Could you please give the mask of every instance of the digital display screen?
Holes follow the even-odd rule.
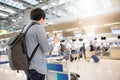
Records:
[[[50,36],[49,39],[49,40],[53,41],[54,40],[54,36]]]
[[[83,39],[79,39],[79,41],[83,41]]]
[[[72,39],[72,41],[76,41],[76,39]]]
[[[101,40],[106,40],[106,37],[101,37]]]
[[[78,33],[74,34],[74,37],[77,38],[81,38],[82,36],[82,34]]]
[[[120,29],[113,29],[112,32],[112,34],[120,34]]]

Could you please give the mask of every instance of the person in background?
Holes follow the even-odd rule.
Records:
[[[45,13],[42,9],[38,8],[36,8],[32,10],[30,14],[31,22],[28,23],[28,25],[34,22],[35,23],[37,23],[31,26],[31,27],[26,34],[25,38],[26,42],[27,49],[28,53],[28,57],[30,57],[33,51],[37,45],[38,43],[39,45],[39,46],[32,60],[31,61],[30,65],[28,70],[25,70],[26,76],[27,76],[27,80],[45,80],[45,75],[47,74],[46,61],[45,57],[45,53],[49,53],[50,50],[51,52],[51,48],[48,42],[48,41],[45,30],[43,26],[43,25],[45,21]],[[60,39],[59,37],[56,37],[53,43],[54,46]],[[27,27],[26,25],[24,29],[27,29]]]
[[[95,54],[95,47],[92,43],[91,41],[89,46],[90,48],[89,56],[90,55],[88,59],[86,60],[89,61],[90,61],[91,56]]]
[[[71,54],[75,54],[77,52],[75,42],[77,40],[73,39],[72,38],[72,43],[71,50]]]
[[[94,45],[93,45],[91,41],[89,47],[90,45],[90,51],[94,51],[95,49]]]
[[[64,41],[65,42],[63,39],[61,42],[60,40],[60,51],[59,52],[61,56],[64,55],[65,45]]]
[[[85,44],[84,42],[81,48],[80,49],[80,53],[81,51],[83,56],[84,54],[84,58],[86,61],[86,53]]]

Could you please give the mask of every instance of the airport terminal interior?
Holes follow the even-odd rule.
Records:
[[[27,80],[24,71],[19,71],[19,73],[15,70],[10,69],[8,54],[10,53],[8,43],[10,39],[11,38],[19,34],[22,29],[26,24],[30,22],[30,12],[31,10],[36,8],[40,8],[44,10],[46,14],[46,20],[44,26],[48,40],[49,44],[52,44],[55,39],[56,35],[60,37],[60,41],[56,44],[52,52],[46,53],[47,69],[47,71],[46,80],[120,80],[120,0],[0,0],[0,80]],[[70,74],[77,74],[79,75],[78,79],[72,79],[72,75]],[[94,57],[94,55],[98,60],[97,62]],[[84,49],[83,51],[83,47],[84,45]],[[52,66],[54,67],[49,67]]]

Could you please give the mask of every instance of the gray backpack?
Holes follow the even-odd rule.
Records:
[[[29,69],[30,62],[32,59],[36,51],[39,46],[39,43],[33,51],[31,56],[29,58],[27,54],[27,49],[26,45],[25,36],[27,32],[30,28],[32,25],[36,24],[38,23],[31,23],[24,33],[23,34],[23,30],[16,36],[13,38],[11,38],[8,44],[9,48],[8,59],[9,57],[9,64],[12,70],[18,70],[16,71],[21,70],[25,70]]]

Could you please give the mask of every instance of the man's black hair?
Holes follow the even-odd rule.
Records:
[[[41,18],[45,19],[45,12],[40,8],[35,8],[37,9],[33,9],[30,14],[30,18],[33,20],[39,21]]]

